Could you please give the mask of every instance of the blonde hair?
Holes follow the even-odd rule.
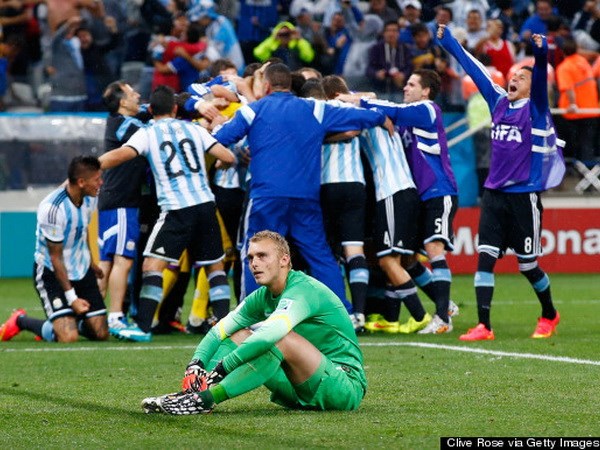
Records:
[[[276,232],[268,230],[263,230],[255,234],[249,239],[249,243],[258,242],[264,240],[269,240],[274,243],[277,250],[280,256],[286,255],[290,257],[289,268],[292,267],[290,251],[289,245],[286,239],[280,234]]]

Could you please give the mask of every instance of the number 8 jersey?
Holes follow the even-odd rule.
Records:
[[[214,196],[210,189],[206,171],[204,153],[211,149],[217,142],[207,130],[198,125],[176,119],[166,118],[157,121],[148,127],[140,129],[129,139],[125,145],[131,147],[148,160],[155,178],[158,201],[159,205],[163,211],[177,210],[204,203],[214,201]]]

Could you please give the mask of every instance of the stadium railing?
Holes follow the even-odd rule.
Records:
[[[64,179],[64,171],[69,160],[77,154],[101,154],[106,114],[50,114],[28,113],[0,113],[0,191],[26,189],[56,184]],[[468,152],[470,147],[470,137],[476,132],[489,124],[481,124],[474,128],[468,128],[467,120],[459,113],[445,113],[446,130],[449,135],[449,146],[455,154]],[[600,161],[579,161],[573,158],[567,158],[567,163],[582,177],[573,189],[576,194],[583,194],[590,186],[600,193]],[[452,162],[459,165],[470,165],[466,158],[457,155]],[[600,113],[600,109],[579,109],[580,113]],[[553,115],[565,113],[563,109],[551,109]],[[460,166],[459,171],[471,172],[472,168]],[[468,197],[461,202],[465,206],[470,203]]]
[[[0,190],[12,190],[27,189],[32,187],[56,184],[64,180],[68,163],[77,154],[100,154],[102,149],[106,114],[70,114],[2,113],[0,117]]]

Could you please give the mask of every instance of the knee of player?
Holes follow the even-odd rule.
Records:
[[[142,270],[144,273],[157,272],[161,272],[169,265],[168,262],[157,258],[150,257],[146,257],[142,264]]]
[[[235,343],[239,345],[243,342],[250,336],[252,335],[252,332],[248,329],[243,329],[233,333],[230,337],[230,339]]]
[[[284,336],[276,343],[276,347],[285,355],[293,353],[297,353],[306,354],[311,351],[316,349],[313,344],[304,337],[296,332],[292,330]]]
[[[101,329],[99,330],[95,330],[94,333],[94,340],[103,341],[104,341],[108,340],[109,336],[109,334],[108,329]]]
[[[522,274],[533,270],[537,270],[539,268],[537,258],[533,257],[534,258],[530,258],[518,257],[518,268],[519,270]]]
[[[75,330],[66,330],[68,331],[63,330],[61,331],[55,330],[56,341],[60,343],[68,343],[77,342],[79,338],[79,333]]]
[[[396,258],[390,255],[385,255],[387,256],[380,257],[378,260],[378,264],[381,269],[386,273],[387,273],[395,268],[400,266],[399,260]]]
[[[424,245],[426,253],[430,259],[441,255],[445,255],[445,244],[443,241],[435,240],[436,241],[429,242]]]

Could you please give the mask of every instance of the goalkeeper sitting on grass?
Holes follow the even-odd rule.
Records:
[[[367,385],[363,367],[362,354],[350,319],[340,299],[322,283],[303,273],[292,270],[288,243],[281,235],[270,231],[261,231],[250,239],[247,255],[252,274],[261,288],[249,295],[242,304],[219,322],[199,344],[185,373],[182,392],[144,399],[142,405],[146,413],[161,412],[176,415],[210,413],[217,404],[255,389],[263,385],[271,391],[271,401],[289,408],[327,410],[355,410],[365,395]],[[260,325],[252,331],[248,328],[256,324]]]

